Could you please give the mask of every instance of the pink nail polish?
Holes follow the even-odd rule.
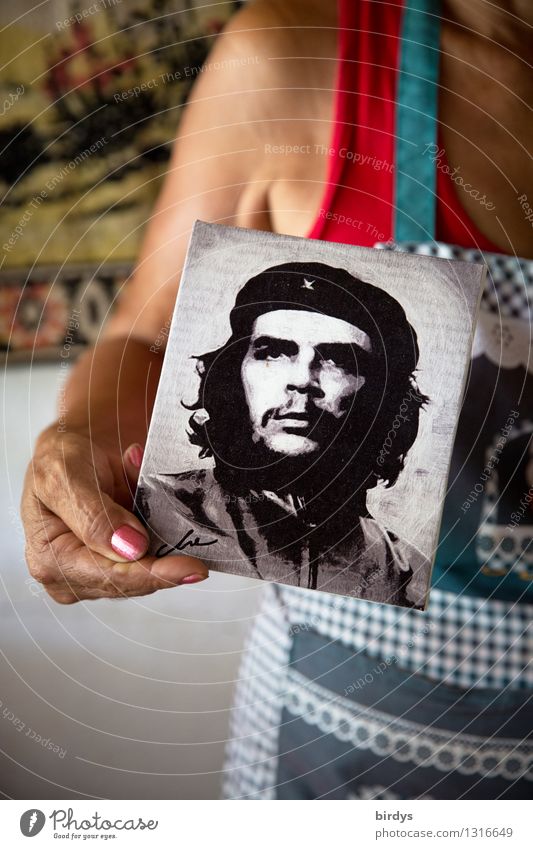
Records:
[[[124,525],[115,531],[111,539],[111,545],[114,551],[122,557],[129,561],[133,561],[139,559],[143,554],[147,547],[147,542],[145,536],[130,526]]]
[[[182,579],[180,583],[183,584],[191,584],[199,582],[205,580],[205,576],[204,576],[197,574],[192,574]]]
[[[128,458],[135,468],[140,469],[142,462],[144,452],[142,447],[138,444],[134,444],[128,449],[127,454]]]

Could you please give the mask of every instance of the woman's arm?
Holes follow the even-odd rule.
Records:
[[[272,79],[265,65],[270,40],[261,38],[261,7],[242,11],[218,40],[184,114],[162,193],[146,231],[135,275],[128,283],[99,343],[81,357],[70,373],[64,400],[64,416],[40,436],[26,477],[22,506],[27,542],[27,558],[31,573],[57,601],[67,604],[81,599],[137,595],[207,576],[205,565],[187,556],[156,559],[143,556],[148,542],[143,526],[130,511],[141,451],[126,449],[134,443],[144,444],[165,346],[157,344],[172,312],[192,223],[198,218],[230,224],[268,228],[268,180],[262,172],[263,158],[259,115],[268,115],[268,95],[261,95],[265,75]]]

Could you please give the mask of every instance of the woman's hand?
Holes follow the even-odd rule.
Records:
[[[68,604],[81,600],[100,598],[117,598],[150,594],[160,589],[197,582],[208,577],[208,570],[200,560],[184,555],[161,558],[143,557],[148,547],[147,533],[140,521],[130,512],[142,455],[141,445],[131,445],[122,457],[96,444],[83,434],[59,432],[52,426],[39,437],[35,453],[26,475],[21,508],[26,537],[26,556],[31,575],[44,586],[49,595],[59,603]]]

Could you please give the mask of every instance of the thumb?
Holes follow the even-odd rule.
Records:
[[[148,549],[149,543],[147,532],[137,517],[115,501],[105,491],[96,489],[93,484],[82,477],[74,483],[63,488],[52,487],[52,482],[46,487],[42,486],[37,494],[38,500],[63,522],[83,544],[92,551],[103,555],[114,561],[131,561],[140,559]]]

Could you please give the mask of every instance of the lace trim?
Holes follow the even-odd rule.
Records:
[[[347,795],[347,799],[360,800],[406,800],[405,798],[391,791],[383,785],[359,785],[356,790]],[[435,797],[425,794],[416,797],[417,800],[433,800]]]
[[[531,352],[531,329],[528,323],[522,319],[503,317],[481,309],[479,315],[474,341],[472,355],[473,359],[483,354],[498,368],[511,369],[521,366],[533,374],[533,358]]]
[[[343,742],[348,742],[361,749],[367,749],[381,757],[389,757],[401,763],[410,762],[421,767],[432,767],[442,772],[456,771],[466,775],[479,774],[486,778],[501,777],[511,781],[523,778],[533,782],[533,745],[522,740],[510,738],[499,738],[495,741],[480,736],[442,730],[398,718],[372,708],[371,713],[350,701],[311,681],[294,670],[289,670],[284,706],[294,716]]]

